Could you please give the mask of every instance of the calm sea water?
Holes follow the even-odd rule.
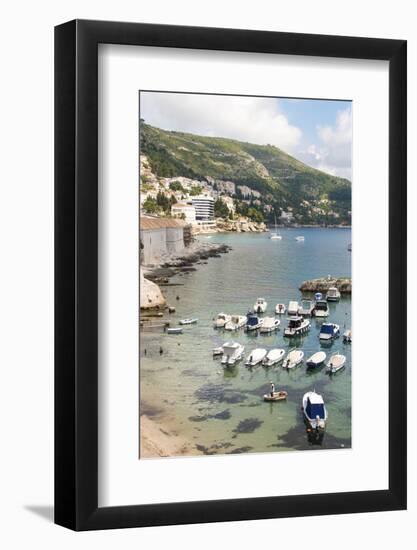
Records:
[[[329,346],[321,345],[318,338],[321,322],[312,319],[311,331],[305,336],[295,339],[283,338],[283,330],[288,317],[281,316],[281,329],[273,335],[247,334],[242,330],[233,333],[213,329],[213,319],[218,313],[245,314],[259,296],[268,301],[267,315],[274,316],[275,303],[302,299],[298,288],[303,280],[324,276],[351,276],[351,253],[346,249],[351,240],[351,229],[303,229],[281,229],[282,241],[270,240],[269,234],[214,234],[210,242],[226,243],[234,249],[229,253],[196,266],[197,271],[175,276],[169,282],[183,285],[163,288],[169,303],[176,306],[176,313],[169,315],[171,326],[176,326],[181,318],[198,317],[198,324],[184,327],[183,335],[141,333],[141,412],[164,424],[167,430],[184,436],[205,453],[271,452],[310,449],[351,447],[351,344],[344,344],[341,337]],[[289,371],[280,366],[247,368],[242,360],[235,368],[224,369],[212,355],[212,348],[232,339],[245,345],[245,358],[255,348],[298,348],[303,350],[306,358],[321,349],[329,355],[338,351],[347,356],[346,368],[333,376],[325,375],[325,368],[311,372],[303,364]],[[326,431],[318,438],[306,430],[301,409],[301,400],[304,393],[314,389],[323,395],[329,415]],[[328,321],[338,323],[342,332],[351,326],[351,297],[330,305]],[[289,394],[286,402],[266,403],[261,398],[269,389],[271,381]],[[295,237],[301,234],[305,236],[305,242],[296,242]]]

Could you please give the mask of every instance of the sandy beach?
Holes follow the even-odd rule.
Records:
[[[160,424],[156,421],[151,419],[146,415],[140,416],[140,430],[141,434],[140,441],[140,459],[149,458],[188,455],[186,456],[203,454],[196,449],[195,445],[191,444],[184,438],[174,433],[168,431]]]

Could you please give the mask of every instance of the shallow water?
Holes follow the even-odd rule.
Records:
[[[174,327],[184,317],[198,317],[198,324],[183,327],[183,335],[169,335],[162,333],[141,333],[140,379],[141,383],[141,412],[162,423],[169,432],[181,434],[206,454],[275,451],[351,447],[351,344],[344,344],[341,337],[329,346],[321,345],[318,338],[321,322],[312,319],[312,327],[307,335],[296,339],[284,338],[282,333],[288,317],[282,315],[280,330],[272,335],[246,333],[242,330],[233,333],[212,329],[213,318],[221,311],[231,314],[245,314],[253,305],[257,297],[263,296],[268,302],[267,314],[274,316],[275,303],[302,299],[298,288],[303,280],[324,276],[351,276],[351,253],[346,249],[351,240],[351,229],[282,229],[282,241],[270,240],[268,234],[216,234],[209,241],[231,245],[233,251],[218,258],[210,258],[206,264],[195,265],[198,270],[174,276],[169,281],[183,286],[163,287],[168,303],[176,307],[176,313],[166,316]],[[320,349],[328,355],[339,351],[347,357],[346,368],[332,376],[325,375],[325,368],[311,372],[303,364],[289,371],[279,366],[246,368],[243,361],[233,368],[224,369],[212,355],[212,348],[232,339],[245,345],[245,359],[255,347],[289,349],[296,347],[304,351],[305,359]],[[301,409],[301,400],[304,393],[314,389],[323,395],[329,417],[325,433],[319,437],[306,430]],[[329,305],[330,315],[326,320],[340,324],[341,333],[351,326],[351,297]],[[261,396],[269,390],[271,380],[277,388],[288,391],[287,402],[264,403]],[[296,242],[295,235],[305,235],[305,242]]]

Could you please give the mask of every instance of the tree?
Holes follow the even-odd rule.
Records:
[[[152,213],[157,213],[159,209],[158,206],[157,201],[153,198],[148,196],[144,202],[143,205],[144,210],[149,213],[154,214]]]
[[[215,217],[228,218],[229,214],[229,210],[227,206],[224,201],[220,198],[219,198],[215,201],[214,206],[214,211]]]
[[[198,185],[192,187],[189,193],[190,196],[195,196],[201,194],[202,190],[202,187]]]
[[[248,210],[247,216],[253,221],[259,223],[265,222],[264,221],[264,216],[262,212],[253,207],[250,207]]]
[[[169,188],[174,191],[176,191],[185,192],[185,191],[181,183],[177,181],[176,181],[169,183]]]

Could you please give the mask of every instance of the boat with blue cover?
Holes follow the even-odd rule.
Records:
[[[322,323],[319,335],[319,339],[322,341],[329,341],[339,337],[340,335],[340,329],[339,325],[332,323]]]
[[[247,331],[254,331],[260,329],[263,324],[264,320],[257,315],[253,313],[249,312],[251,313],[248,313],[247,318],[245,329]]]
[[[305,393],[302,400],[302,408],[306,419],[308,423],[313,429],[317,430],[325,428],[328,416],[324,401],[322,396],[314,391],[310,391]]]

